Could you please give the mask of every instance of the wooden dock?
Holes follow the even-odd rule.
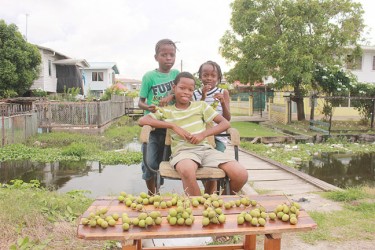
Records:
[[[270,194],[278,194],[283,193],[287,195],[305,194],[313,192],[326,191],[341,190],[337,187],[301,172],[297,170],[266,158],[261,157],[246,151],[240,150],[239,155],[239,162],[247,168],[249,175],[248,181],[253,190],[247,188],[246,193],[253,193],[258,189]],[[228,154],[233,151],[228,147]]]

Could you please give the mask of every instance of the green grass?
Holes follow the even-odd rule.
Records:
[[[239,132],[241,137],[265,137],[280,136],[284,136],[284,134],[279,133],[274,130],[252,122],[231,122],[231,127],[236,128]]]
[[[375,208],[375,195],[365,192],[363,188],[358,188],[341,191],[329,192],[322,195],[333,200],[343,202],[343,210],[323,213],[318,211],[310,212],[308,213],[318,225],[317,229],[307,233],[299,234],[304,241],[311,244],[317,243],[319,241],[341,242],[348,241],[375,240],[375,222],[374,218]],[[374,189],[367,189],[373,192]]]

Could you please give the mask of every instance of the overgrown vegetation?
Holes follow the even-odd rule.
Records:
[[[281,136],[285,135],[274,130],[260,125],[256,123],[250,122],[231,122],[231,127],[236,128],[239,132],[242,138],[243,137],[249,137],[268,136]]]
[[[140,131],[140,127],[134,124],[133,120],[127,117],[123,117],[116,122],[102,135],[90,135],[75,133],[57,132],[59,133],[43,133],[31,138],[24,144],[16,144],[8,145],[0,149],[0,161],[17,160],[24,160],[28,159],[33,161],[44,162],[52,162],[65,160],[76,161],[84,160],[99,161],[104,164],[124,164],[128,165],[141,162],[142,156],[141,152],[119,151],[114,151],[114,149],[123,149],[125,144],[132,141],[134,137],[139,135]]]

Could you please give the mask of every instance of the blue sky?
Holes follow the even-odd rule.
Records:
[[[4,19],[8,23],[15,23],[22,34],[26,35],[26,19],[27,21],[27,38],[29,42],[48,47],[73,58],[82,58],[88,61],[109,61],[117,63],[121,77],[140,79],[144,73],[157,67],[157,63],[153,58],[155,42],[163,38],[169,38],[177,42],[178,51],[175,68],[184,70],[195,73],[203,62],[210,60],[217,61],[225,72],[231,68],[218,53],[219,41],[225,31],[230,28],[229,23],[231,12],[229,5],[232,0],[109,0],[103,1],[91,0],[0,0],[0,19]],[[372,29],[368,36],[372,45],[375,45],[375,15],[369,12],[375,9],[375,1],[369,0],[359,0],[362,4],[365,11],[365,24]]]

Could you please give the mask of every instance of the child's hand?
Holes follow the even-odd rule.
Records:
[[[198,144],[206,138],[200,133],[198,134],[191,135],[191,137],[189,141],[190,143],[194,144]]]
[[[202,100],[204,100],[204,99],[207,95],[207,91],[208,93],[211,89],[211,87],[208,83],[207,85],[203,85],[202,90]]]
[[[184,139],[184,140],[189,141],[192,135],[187,131],[180,127],[176,126],[173,129],[176,134],[177,134]]]
[[[156,106],[152,104],[153,105],[149,105],[147,109],[149,111],[153,113],[155,113],[157,109],[157,107]]]
[[[220,101],[220,103],[224,103],[225,99],[224,101],[224,95],[221,93],[216,93],[214,96],[214,98]]]
[[[167,105],[173,100],[174,96],[173,95],[169,95],[165,97],[160,100],[159,105],[161,107],[163,107]]]

